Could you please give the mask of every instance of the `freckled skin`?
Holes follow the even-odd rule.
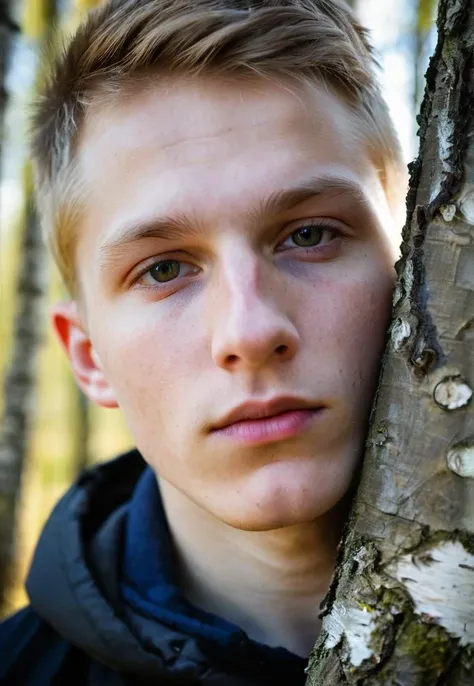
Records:
[[[257,85],[220,82],[216,79],[147,88],[107,109],[93,108],[80,140],[80,166],[91,191],[79,231],[77,258],[87,320],[76,326],[68,351],[81,386],[99,405],[120,405],[140,451],[160,476],[162,487],[173,489],[217,519],[239,529],[263,531],[314,520],[334,507],[348,490],[359,457],[389,316],[394,276],[393,224],[380,183],[345,106],[330,94],[315,87],[297,92],[261,80]],[[266,398],[279,395],[295,395],[327,408],[308,430],[289,440],[253,447],[220,441],[206,430],[225,413],[250,397]],[[256,219],[252,210],[274,192],[314,175],[336,174],[359,185],[370,209],[363,211],[342,198],[311,199],[280,215]],[[194,228],[189,237],[170,242],[151,238],[133,245],[100,266],[101,248],[123,222],[177,213],[188,216]],[[279,248],[291,233],[315,218],[330,221],[338,229],[327,235],[327,252],[310,254],[294,245],[284,250]],[[130,284],[130,274],[165,257],[185,261],[187,271],[163,286],[148,276]],[[95,359],[74,352],[74,340],[86,349],[90,340]]]

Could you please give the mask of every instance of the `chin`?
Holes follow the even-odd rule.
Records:
[[[227,490],[225,501],[214,514],[234,528],[249,531],[269,531],[309,523],[331,511],[343,500],[350,487],[352,474],[341,475],[332,470],[325,474],[323,469],[315,470],[315,463],[311,460],[311,464],[297,466],[293,463],[278,462],[268,466],[250,478],[248,482],[229,494],[227,489],[222,490],[223,495]]]

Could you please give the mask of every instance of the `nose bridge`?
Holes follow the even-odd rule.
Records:
[[[272,274],[272,267],[249,246],[241,243],[232,248],[222,260],[216,285],[216,308],[214,314],[214,325],[212,346],[214,359],[219,366],[239,365],[255,367],[264,364],[273,355],[287,359],[293,354],[296,347],[297,333],[284,308],[284,302],[281,275]]]
[[[249,325],[253,319],[259,321],[264,313],[277,315],[278,305],[272,301],[277,298],[277,283],[272,284],[271,270],[265,262],[264,258],[260,256],[249,246],[242,243],[234,244],[222,261],[219,277],[219,290],[224,302],[224,309],[228,314],[229,321],[235,326]]]
[[[223,262],[220,277],[222,292],[227,300],[227,307],[231,308],[234,315],[238,315],[248,308],[259,304],[266,298],[265,285],[269,288],[270,284],[264,282],[264,268],[263,261],[249,248],[234,245],[233,250]]]

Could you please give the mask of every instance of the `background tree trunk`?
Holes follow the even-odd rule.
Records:
[[[16,530],[16,514],[20,498],[21,480],[24,467],[35,396],[35,360],[40,336],[41,306],[46,270],[45,251],[33,201],[33,191],[30,164],[25,167],[25,206],[20,263],[17,285],[17,314],[14,331],[11,361],[6,373],[4,387],[4,406],[2,422],[0,429],[0,616],[8,611],[6,600],[15,558]],[[24,39],[38,48],[46,41],[52,25],[55,3],[51,0],[27,0],[22,28]]]
[[[308,686],[339,686],[346,684],[405,686],[472,686],[474,680],[474,414],[473,410],[474,360],[474,123],[472,101],[474,89],[474,0],[440,0],[438,23],[439,41],[427,74],[427,88],[420,118],[420,157],[412,165],[402,252],[394,301],[394,314],[358,492],[340,552],[339,562],[323,613],[323,629],[309,664]]]
[[[14,34],[18,31],[18,27],[14,24],[11,11],[13,3],[8,0],[0,0],[0,170],[2,167],[2,156],[4,136],[5,134],[4,127],[5,113],[7,105],[8,95],[6,84],[6,77],[8,70],[10,57]],[[4,576],[3,572],[5,563],[2,548],[4,521],[3,508],[4,507],[0,506],[0,607],[3,596],[4,586]]]
[[[11,10],[13,5],[13,1],[7,0],[0,0],[0,169],[2,158],[2,141],[4,133],[4,118],[8,95],[6,87],[6,77],[14,34],[19,30],[15,23],[14,23]]]
[[[73,434],[74,438],[73,453],[73,470],[75,475],[80,474],[90,463],[90,432],[89,409],[89,403],[88,399],[77,386],[76,382],[72,379],[71,388],[75,403],[73,418]]]
[[[43,291],[44,269],[44,251],[32,198],[32,192],[28,194],[21,254],[22,258],[17,290],[18,310],[15,326],[12,358],[6,374],[4,389],[4,408],[0,436],[0,616],[9,610],[5,606],[15,555],[16,529],[16,513],[20,497],[21,478],[28,446],[28,437],[34,405],[35,377],[34,364],[39,341],[40,327],[39,309]]]

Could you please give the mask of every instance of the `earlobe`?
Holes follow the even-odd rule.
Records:
[[[61,344],[67,355],[76,380],[83,392],[94,402],[100,406],[108,408],[118,407],[114,391],[104,375],[99,357],[93,347],[87,332],[81,321],[76,303],[72,300],[71,302],[54,305],[50,313],[52,324]]]

